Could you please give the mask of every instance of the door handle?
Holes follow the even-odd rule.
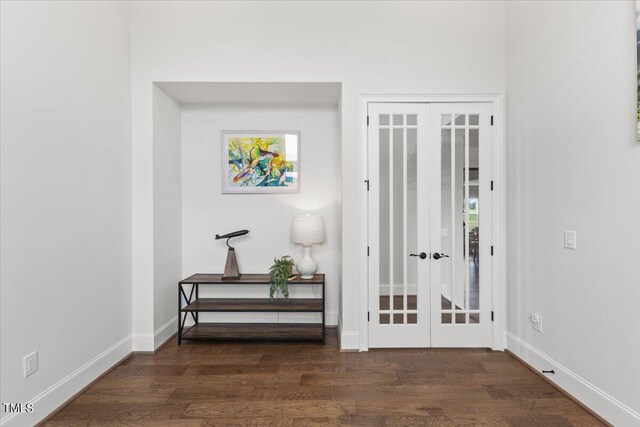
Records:
[[[448,257],[450,256],[442,253],[434,253],[432,257],[436,260],[440,259],[441,258]]]
[[[422,259],[426,259],[427,258],[427,254],[424,252],[419,253],[421,254],[410,254],[411,257],[418,257]]]

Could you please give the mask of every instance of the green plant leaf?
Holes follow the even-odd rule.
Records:
[[[279,259],[274,258],[274,264],[269,268],[270,282],[270,298],[273,302],[275,294],[276,296],[279,291],[287,300],[289,296],[288,279],[291,273],[294,263],[290,256],[284,256]]]

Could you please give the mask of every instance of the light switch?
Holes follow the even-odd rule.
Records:
[[[23,374],[24,378],[26,378],[34,373],[38,370],[38,353],[39,352],[35,351],[23,357]]]
[[[564,231],[564,247],[568,249],[576,249],[576,231],[572,231],[570,230],[568,231]]]
[[[538,331],[538,332],[542,333],[542,319],[540,314],[536,313],[533,313],[531,317],[531,322],[532,320],[534,330]]]

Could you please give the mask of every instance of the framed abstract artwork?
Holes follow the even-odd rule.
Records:
[[[300,189],[300,131],[221,131],[222,157],[222,192],[226,194],[241,193],[298,193]]]

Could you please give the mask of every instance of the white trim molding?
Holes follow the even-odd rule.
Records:
[[[340,333],[340,351],[359,351],[359,335],[358,331],[344,331]]]
[[[44,419],[92,382],[118,364],[132,352],[132,339],[129,335],[100,354],[82,366],[66,376],[27,402],[33,404],[34,411],[30,413],[13,413],[3,418],[0,422],[0,426],[13,425],[35,425]]]
[[[553,383],[594,412],[612,424],[618,426],[625,426],[640,425],[640,414],[581,377],[518,337],[506,331],[507,349],[538,371],[547,370],[554,370],[555,374],[546,376]]]
[[[132,333],[132,342],[133,352],[153,352],[155,347],[154,344],[154,333]]]
[[[358,331],[343,331],[342,319],[338,313],[338,325],[337,323],[340,351],[348,351],[359,350],[359,335]]]
[[[153,352],[156,350],[176,333],[178,328],[178,316],[175,316],[153,333],[132,333],[133,345],[133,352]]]
[[[177,333],[178,327],[178,316],[175,316],[157,330],[154,334],[154,351],[156,350],[173,336],[173,335]]]

